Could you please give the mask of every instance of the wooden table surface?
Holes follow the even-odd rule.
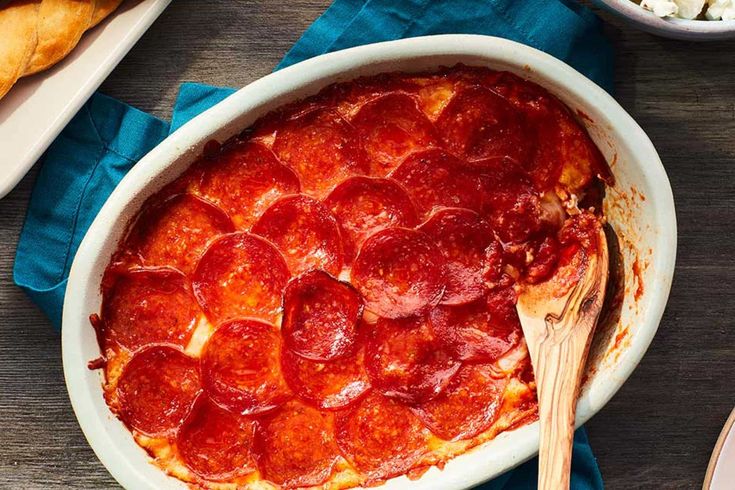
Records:
[[[735,400],[735,301],[731,300],[735,271],[735,232],[735,42],[692,44],[667,40],[640,33],[605,15],[608,33],[616,46],[616,97],[650,135],[661,156],[673,186],[679,226],[679,251],[672,293],[660,329],[642,363],[617,395],[587,426],[608,489],[701,487],[710,452]],[[113,488],[118,487],[88,447],[72,412],[65,390],[60,355],[60,338],[37,308],[12,283],[12,268],[15,249],[37,167],[0,204],[0,489]],[[214,0],[197,2],[174,2],[105,82],[101,91],[162,117],[168,117],[179,83],[190,80],[238,87],[267,74],[308,25],[325,9],[327,0],[263,1]]]

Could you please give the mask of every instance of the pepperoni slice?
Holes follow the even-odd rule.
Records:
[[[255,462],[252,453],[255,425],[253,421],[240,415],[233,414],[221,408],[203,394],[198,400],[178,433],[176,443],[182,459],[188,468],[198,475],[209,480],[222,481],[253,472],[255,468]]]
[[[120,416],[127,425],[148,436],[158,437],[172,434],[184,421],[201,389],[198,365],[197,361],[175,348],[166,346],[153,346],[137,353],[126,365],[118,381],[117,390],[120,401]]]
[[[490,291],[487,297],[466,305],[454,306],[439,306],[433,310],[430,315],[433,331],[455,357],[465,360],[492,362],[501,356],[520,340],[520,324],[515,307],[516,297],[512,287]]]
[[[445,387],[459,368],[460,364],[451,358],[432,329],[428,318],[419,316],[400,319],[390,319],[380,318],[368,336],[366,355],[366,367],[372,386],[386,396],[396,398],[408,403],[418,403],[436,397]]]
[[[203,384],[212,399],[220,405],[234,412],[245,414],[258,414],[272,409],[283,403],[291,396],[279,368],[281,342],[279,332],[273,325],[253,319],[241,319],[222,324],[209,339],[205,345],[202,355],[202,372]]]
[[[478,214],[470,210],[458,208],[449,208],[438,211],[419,229],[432,237],[446,259],[447,285],[441,304],[461,304],[470,302],[479,298],[483,295],[485,289],[484,284],[483,273],[485,266],[485,251],[495,240],[492,230],[486,222],[482,220]]]
[[[339,458],[339,451],[333,435],[333,420],[331,414],[321,412],[297,401],[292,401],[258,422],[255,447],[259,468],[265,479],[288,488],[302,487],[318,485],[326,481],[329,477],[335,464]]]
[[[425,150],[411,155],[390,175],[403,185],[424,216],[428,216],[435,207],[459,207],[479,211],[482,207],[481,185],[483,181],[482,177],[476,172],[463,165],[460,161],[441,150]]]
[[[507,181],[494,187],[485,194],[485,217],[502,241],[513,243],[521,243],[529,240],[540,231],[543,225],[543,212],[541,201],[531,186],[521,181]]]
[[[256,143],[242,142],[222,151],[212,159],[203,161],[200,180],[194,186],[197,192],[226,210],[239,229],[246,229],[276,200],[283,195],[299,193],[300,184],[297,176],[293,171],[278,161],[274,154],[268,148]]]
[[[372,77],[365,77],[356,79],[349,82],[333,84],[321,91],[320,97],[329,104],[347,121],[351,121],[363,106],[370,101],[389,93],[400,92],[410,92],[414,85],[391,75],[383,74]]]
[[[106,300],[103,306],[103,318],[108,337],[131,351],[151,343],[165,343],[186,346],[194,330],[200,311],[183,274],[173,269],[138,269],[129,271],[119,276],[112,287],[106,294]]]
[[[337,114],[331,110],[319,108],[300,115],[284,123],[277,131],[273,149],[279,159],[293,169],[299,177],[304,191],[317,197],[325,196],[338,183],[350,176],[367,173],[367,167],[359,141],[353,137],[354,129]]]
[[[459,371],[441,395],[434,399],[416,406],[414,410],[427,427],[437,436],[446,440],[456,440],[469,439],[487,430],[497,418],[501,405],[503,393],[507,382],[507,378],[496,379],[492,375],[491,366],[486,364],[465,364]]]
[[[252,232],[268,239],[281,251],[291,272],[296,275],[311,269],[322,269],[336,276],[341,271],[344,254],[338,223],[328,209],[321,203],[310,197],[303,195],[286,196],[274,203],[263,215],[253,227]]]
[[[417,106],[416,99],[404,93],[392,93],[380,97],[365,104],[351,121],[356,130],[362,137],[364,147],[372,168],[372,174],[378,176],[385,176],[398,166],[403,159],[412,152],[434,146],[437,139],[435,135],[433,126]]]
[[[357,469],[368,477],[368,483],[373,483],[402,474],[416,465],[426,453],[428,434],[420,420],[403,404],[375,393],[371,393],[350,410],[339,412],[335,415],[335,422],[337,442],[343,454]]]
[[[345,248],[346,260],[352,261],[358,249],[367,237],[383,229],[396,226],[410,228],[415,227],[418,223],[417,211],[413,203],[404,189],[397,183],[391,180],[358,176],[347,180],[334,189],[324,202],[337,219],[341,227]]]
[[[545,90],[537,85],[522,79],[510,73],[502,73],[493,84],[492,89],[501,95],[513,105],[517,111],[522,112],[526,118],[528,129],[526,144],[529,149],[529,158],[524,162],[519,162],[527,173],[538,191],[543,191],[552,188],[559,178],[562,164],[560,147],[561,143],[561,130],[558,118],[562,104]]]
[[[212,242],[200,261],[194,273],[193,286],[197,299],[206,312],[211,321],[215,323],[242,316],[252,316],[268,320],[274,320],[280,308],[281,293],[290,276],[286,263],[277,249],[263,238],[242,232],[223,236]]]
[[[507,158],[523,164],[529,157],[527,135],[528,131],[520,114],[507,100],[486,88],[477,86],[463,87],[449,103],[437,120],[436,126],[448,149],[455,154],[470,161],[492,158],[503,159]]]
[[[432,240],[424,233],[403,228],[391,228],[372,235],[363,245],[354,263],[351,273],[352,282],[365,299],[367,309],[381,316],[389,318],[405,317],[425,310],[439,302],[444,292],[445,286],[444,258]]]
[[[188,274],[193,271],[200,256],[210,239],[218,235],[233,231],[233,226],[228,216],[213,204],[190,194],[179,194],[153,205],[142,212],[127,239],[127,249],[138,255],[143,265],[152,266],[172,266]]]
[[[493,90],[500,94],[526,115],[531,132],[531,137],[535,136],[536,143],[533,157],[526,166],[537,189],[542,191],[552,188],[557,182],[572,192],[578,192],[597,175],[607,182],[611,179],[611,173],[604,158],[583,127],[575,119],[564,104],[542,87],[508,73],[503,73],[493,85]],[[529,141],[531,147],[535,146]]]
[[[308,360],[288,350],[284,350],[281,360],[285,378],[290,387],[304,400],[320,408],[328,410],[343,408],[350,405],[362,396],[370,386],[364,368],[364,347],[356,346],[353,352],[345,357],[327,362],[314,361]]]
[[[351,285],[337,280],[322,271],[310,271],[291,281],[284,292],[284,314],[282,324],[282,332],[287,346],[300,355],[308,359],[325,361],[342,356],[352,350],[357,336],[357,326],[362,314],[363,307],[361,298]]]
[[[547,210],[542,206],[542,202],[527,174],[518,165],[511,162],[499,162],[486,161],[477,163],[482,166],[483,177],[480,185],[482,189],[483,201],[483,208],[482,213],[501,240],[507,243],[522,243],[533,237],[544,225],[544,220],[551,221],[555,219],[548,214],[558,209],[563,213],[562,205],[554,203],[559,199],[549,195]]]

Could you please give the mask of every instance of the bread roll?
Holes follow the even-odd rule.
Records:
[[[38,42],[30,61],[23,75],[30,75],[47,69],[65,57],[77,44],[82,35],[91,23],[95,4],[94,0],[41,0],[38,16]]]
[[[40,0],[13,0],[0,7],[0,33],[2,33],[2,42],[0,42],[0,99],[6,94],[23,73],[34,51],[37,41],[37,25]]]
[[[119,7],[123,0],[96,0],[91,22],[89,28],[91,28],[97,25]]]

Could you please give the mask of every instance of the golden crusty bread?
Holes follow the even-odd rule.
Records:
[[[77,44],[82,35],[90,25],[95,5],[94,0],[41,0],[38,17],[38,43],[29,63],[23,75],[30,75],[47,69],[65,57]]]
[[[119,7],[123,0],[95,0],[95,6],[89,28],[91,28],[97,25]]]
[[[0,44],[0,99],[6,94],[23,73],[34,51],[37,41],[37,23],[40,0],[14,0],[0,5],[0,33],[2,33],[2,40]]]

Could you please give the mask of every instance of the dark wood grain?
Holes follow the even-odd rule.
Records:
[[[701,487],[710,451],[735,400],[735,302],[731,299],[735,273],[735,231],[735,42],[692,44],[659,39],[633,30],[606,15],[607,31],[617,46],[616,75],[617,98],[649,134],[660,153],[669,174],[676,199],[679,230],[678,264],[670,302],[658,334],[640,366],[613,400],[587,426],[608,489],[656,488],[675,489]],[[95,457],[79,429],[68,402],[61,368],[59,336],[11,280],[14,253],[36,169],[6,198],[0,201],[0,489],[117,488],[115,483]],[[327,0],[274,1],[211,0],[198,2],[180,0],[173,3],[101,87],[105,93],[167,118],[179,83],[188,80],[239,87],[269,72],[291,45],[326,6]]]
[[[709,457],[721,428],[735,403],[735,305],[730,292],[735,282],[735,234],[733,226],[735,206],[735,42],[696,44],[665,40],[631,30],[606,16],[611,23],[607,30],[616,45],[616,97],[648,133],[664,162],[673,188],[678,220],[678,254],[674,282],[666,313],[650,349],[633,375],[611,402],[588,425],[590,437],[608,488],[650,488],[673,489],[701,487]]]

